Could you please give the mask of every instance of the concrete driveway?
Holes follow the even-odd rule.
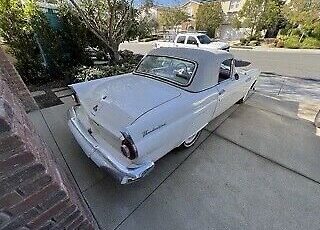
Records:
[[[175,149],[157,163],[154,171],[140,182],[124,186],[119,185],[108,175],[93,164],[84,154],[67,128],[67,110],[73,103],[71,97],[67,96],[61,98],[64,104],[34,112],[29,114],[41,135],[56,156],[58,160],[71,174],[93,213],[101,229],[299,229],[318,229],[320,225],[319,211],[320,207],[320,137],[316,135],[316,130],[312,123],[298,116],[300,102],[262,95],[258,92],[251,95],[246,103],[234,106],[208,125],[195,146],[187,150]]]
[[[73,177],[101,229],[258,229],[320,229],[320,133],[312,123],[316,113],[320,108],[320,78],[316,54],[260,51],[238,51],[233,52],[244,59],[252,60],[263,71],[256,86],[256,90],[243,105],[235,105],[208,125],[195,145],[191,149],[185,150],[176,149],[157,162],[154,171],[141,181],[123,187],[117,183],[107,174],[95,166],[93,162],[86,157],[72,136],[67,126],[67,109],[74,104],[67,89],[60,89],[54,92],[64,104],[37,111],[29,114],[40,134],[56,156],[57,160]],[[151,48],[150,44],[123,44],[121,48],[127,48],[142,53]]]

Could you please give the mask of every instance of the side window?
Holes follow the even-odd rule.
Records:
[[[191,36],[189,36],[187,42],[187,44],[190,44],[197,45],[197,41],[195,37]]]
[[[221,82],[230,78],[232,73],[232,59],[228,59],[224,61],[223,61],[220,66],[218,82]]]
[[[182,45],[185,41],[186,36],[179,36],[177,39],[177,43],[182,43]]]

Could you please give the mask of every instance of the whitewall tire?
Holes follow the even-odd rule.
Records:
[[[201,131],[200,131],[195,134],[191,136],[186,140],[184,141],[182,145],[184,148],[188,148],[194,145],[198,138],[199,138]]]

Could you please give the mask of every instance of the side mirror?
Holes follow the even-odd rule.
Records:
[[[236,72],[234,76],[236,81],[237,80],[239,79],[239,74],[237,73]]]
[[[199,43],[197,41],[196,43],[197,47],[199,47]]]

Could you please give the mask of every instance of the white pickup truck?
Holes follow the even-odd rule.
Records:
[[[230,47],[228,43],[222,42],[216,42],[211,40],[206,34],[200,33],[182,33],[177,35],[174,41],[175,42],[156,42],[155,44],[155,48],[166,47],[175,47],[192,48],[197,47],[207,49],[224,50],[229,51]]]

